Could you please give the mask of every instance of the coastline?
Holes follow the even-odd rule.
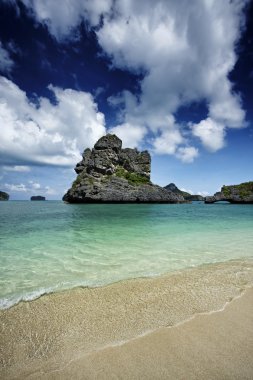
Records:
[[[165,334],[163,330],[177,330],[201,318],[213,316],[216,311],[223,310],[220,314],[227,313],[231,305],[237,302],[234,298],[245,299],[252,290],[245,290],[253,286],[253,260],[247,259],[207,265],[172,273],[158,277],[129,280],[98,288],[78,288],[67,291],[45,295],[33,301],[20,303],[9,309],[0,311],[1,329],[1,379],[17,378],[63,378],[68,372],[68,379],[73,368],[79,368],[80,372],[74,376],[79,379],[85,367],[90,375],[84,378],[95,378],[96,366],[88,370],[86,359],[88,357],[103,361],[107,355],[120,355],[118,360],[119,370],[125,354],[125,361],[130,353],[120,353],[129,345],[134,345],[155,334]],[[244,301],[237,312],[236,321],[247,305]],[[162,342],[156,348],[156,356],[164,353]],[[128,377],[127,373],[121,378],[139,378],[132,376]],[[250,322],[244,321],[244,328]],[[136,376],[140,369],[137,365]]]

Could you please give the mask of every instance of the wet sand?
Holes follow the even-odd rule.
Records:
[[[69,291],[47,295],[31,302],[24,302],[0,313],[1,341],[0,345],[1,363],[0,379],[185,379],[253,379],[253,373],[253,278],[253,261],[237,261],[203,266],[155,278],[131,280],[96,289],[79,288]]]
[[[157,379],[202,379],[215,379],[219,380],[224,379],[253,380],[253,288],[239,298],[233,301],[221,312],[217,312],[207,315],[198,315],[193,319],[178,326],[170,328],[162,328],[148,335],[130,341],[120,346],[108,348],[91,354],[74,361],[60,371],[42,376],[42,379],[146,379],[152,380]]]

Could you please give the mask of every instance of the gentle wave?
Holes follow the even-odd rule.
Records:
[[[201,204],[191,205],[123,205],[86,205],[67,206],[60,202],[46,203],[39,207],[31,202],[11,203],[0,204],[0,309],[8,308],[21,301],[28,301],[39,297],[44,294],[69,289],[80,286],[97,287],[132,278],[151,277],[200,265],[253,256],[253,220],[252,215],[253,207],[249,205],[209,207]]]
[[[176,271],[166,271],[157,273],[149,272],[137,277],[130,277],[116,278],[109,281],[78,281],[70,283],[68,282],[65,283],[63,282],[50,287],[40,288],[33,291],[22,294],[18,294],[7,297],[0,298],[0,310],[5,310],[10,308],[22,302],[27,302],[32,301],[41,297],[44,295],[66,291],[70,291],[74,289],[81,288],[98,288],[124,282],[145,279],[150,279],[180,274],[188,272],[190,270],[201,268],[209,268],[214,267],[216,270],[216,266],[223,265],[228,265],[239,264],[244,266],[243,273],[240,268],[240,270],[234,272],[235,278],[242,275],[245,275],[245,271],[252,271],[251,265],[253,265],[253,258],[247,258],[235,259],[224,261],[226,262],[217,261],[202,263],[198,266],[194,265],[188,266]],[[248,263],[251,267],[246,267]],[[252,279],[252,286],[253,284],[253,277]]]
[[[111,285],[118,282],[132,280],[140,278],[151,278],[156,277],[163,274],[154,274],[150,273],[141,277],[133,278],[122,278],[107,282],[106,281],[94,282],[89,282],[85,281],[75,282],[71,284],[69,283],[65,283],[57,284],[54,286],[46,288],[40,288],[33,291],[22,294],[11,295],[11,296],[0,298],[0,310],[4,310],[8,309],[21,302],[27,302],[32,301],[39,298],[44,295],[65,291],[72,290],[78,288],[96,288]]]

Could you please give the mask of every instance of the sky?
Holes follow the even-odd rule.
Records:
[[[174,182],[179,188],[195,194],[208,195],[218,191],[222,185],[235,184],[252,180],[253,152],[253,2],[246,0],[76,0],[0,0],[0,190],[8,192],[12,200],[30,199],[30,195],[44,195],[48,199],[61,199],[75,178],[74,168],[85,148],[91,148],[98,139],[107,133],[114,133],[123,140],[123,147],[135,147],[140,150],[148,149],[152,157],[152,181],[162,186]]]

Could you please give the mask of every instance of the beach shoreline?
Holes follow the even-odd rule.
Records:
[[[99,288],[78,288],[67,291],[45,295],[33,301],[20,303],[9,309],[0,311],[1,329],[1,379],[20,378],[70,378],[72,372],[74,378],[110,378],[110,367],[119,378],[120,363],[128,358],[133,345],[137,345],[139,351],[146,355],[145,351],[146,343],[141,347],[142,340],[150,339],[153,334],[164,334],[164,330],[176,330],[193,323],[200,318],[209,318],[219,311],[226,314],[231,305],[242,299],[252,298],[253,274],[253,261],[248,259],[206,265],[157,277],[123,281]],[[130,372],[122,373],[120,378],[139,378],[141,366],[135,368],[129,363]],[[249,323],[247,301],[240,301],[242,314],[245,314],[244,331]],[[156,342],[156,360],[162,360],[166,343],[161,340],[161,346]],[[112,362],[106,366],[115,356],[118,367]],[[98,375],[104,365],[105,369],[102,377]],[[237,310],[234,320],[241,320]],[[252,334],[248,332],[248,338],[252,343]],[[179,345],[184,350],[183,339]],[[130,351],[123,352],[130,345]],[[86,377],[81,377],[85,370]],[[163,378],[161,372],[158,378]],[[159,366],[161,371],[164,366]]]
[[[128,379],[186,379],[230,379],[251,380],[253,376],[253,336],[252,332],[253,314],[253,288],[251,287],[227,304],[222,310],[199,314],[175,326],[163,327],[144,336],[133,339],[120,345],[105,348],[82,357],[71,362],[64,368],[51,374],[43,373],[41,379],[67,379],[71,378],[80,379],[109,379],[113,378]]]

